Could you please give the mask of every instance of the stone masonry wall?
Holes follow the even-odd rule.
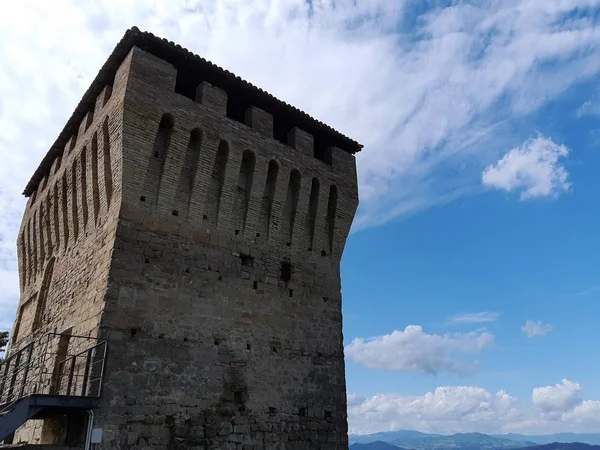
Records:
[[[21,295],[7,357],[34,341],[34,350],[24,394],[49,392],[57,376],[64,382],[67,373],[57,371],[57,363],[93,345],[97,336],[105,295],[120,205],[121,153],[123,86],[117,85],[115,93],[109,85],[97,99],[94,110],[89,112],[76,135],[69,142],[27,204],[17,242],[21,291]],[[51,444],[62,440],[66,424],[62,421],[28,421],[15,434],[14,442],[45,443]],[[73,391],[79,393],[82,384],[83,362],[77,359]]]
[[[105,381],[104,405],[97,414],[98,424],[104,428],[104,442],[99,448],[343,449],[348,447],[339,263],[358,201],[354,157],[334,147],[331,165],[314,158],[311,136],[297,128],[290,130],[288,145],[273,139],[273,117],[250,105],[243,123],[227,117],[227,94],[203,82],[198,86],[196,101],[175,93],[176,68],[135,47],[119,69],[127,79],[123,118],[123,201],[114,251],[102,330],[110,338],[111,354]]]

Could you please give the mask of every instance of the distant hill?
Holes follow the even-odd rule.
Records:
[[[430,437],[441,437],[441,434],[429,434],[411,430],[396,430],[398,431],[382,432],[366,435],[349,435],[349,443],[368,443],[378,441],[382,441],[388,443],[398,439],[416,439]]]
[[[600,450],[600,445],[594,445],[583,443],[576,442],[570,443],[563,443],[555,442],[550,444],[539,445],[528,447],[522,450]]]
[[[382,441],[375,441],[368,443],[355,443],[350,445],[350,450],[403,450],[396,446]]]
[[[393,444],[411,450],[437,450],[448,448],[459,450],[502,449],[514,449],[554,443],[579,443],[595,445],[600,445],[600,433],[579,434],[575,433],[563,433],[548,435],[499,434],[489,435],[478,433],[462,433],[451,435],[429,434],[411,430],[396,430],[398,431],[382,432],[369,435],[349,435],[349,443],[368,443],[379,441]]]
[[[494,437],[480,433],[460,433],[447,436],[428,436],[416,439],[411,439],[401,438],[390,442],[399,447],[411,450],[444,450],[448,449],[461,450],[481,450],[516,449],[530,446],[535,444],[529,441],[516,441],[508,439]]]
[[[508,434],[494,434],[493,437],[515,440],[525,440],[533,442],[536,444],[546,444],[558,442],[559,443],[569,443],[573,442],[590,444],[595,445],[600,445],[600,433],[560,433],[548,435],[530,435],[532,436],[510,433]]]

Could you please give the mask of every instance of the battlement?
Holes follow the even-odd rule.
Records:
[[[134,46],[154,55],[172,65],[177,73],[174,87],[177,93],[196,101],[220,101],[225,113],[230,117],[242,123],[249,121],[257,125],[261,120],[253,116],[251,107],[255,107],[269,113],[274,119],[272,129],[274,138],[286,144],[309,151],[311,147],[315,157],[327,163],[331,162],[331,148],[336,147],[350,154],[354,154],[362,149],[361,145],[294,107],[276,98],[259,88],[180,46],[134,27],[127,31],[99,72],[55,142],[28,183],[24,191],[24,196],[31,196],[58,156],[62,155],[76,142],[78,133],[85,129],[97,114],[98,104],[105,102],[110,95],[117,71]],[[271,134],[269,124],[262,132]],[[295,131],[296,127],[305,133]],[[206,83],[199,89],[202,82]]]

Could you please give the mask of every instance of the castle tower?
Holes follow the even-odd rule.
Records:
[[[23,397],[34,394],[95,397],[93,427],[103,431],[97,449],[347,449],[346,391],[342,331],[340,260],[358,203],[355,156],[362,146],[315,119],[177,45],[134,28],[128,31],[108,59],[23,192],[29,198],[18,238],[21,297],[2,379]],[[61,444],[86,437],[86,415],[65,405],[59,414],[33,415],[16,432],[12,441]],[[17,360],[30,362],[30,371],[11,377]]]

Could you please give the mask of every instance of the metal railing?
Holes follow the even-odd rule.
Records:
[[[0,405],[6,405],[31,394],[43,394],[59,396],[78,396],[99,398],[101,394],[107,351],[107,341],[89,337],[54,333],[49,333],[37,341],[32,342],[12,354],[0,364]]]

